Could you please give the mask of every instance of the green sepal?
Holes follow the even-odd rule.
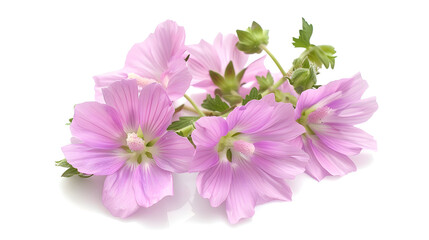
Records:
[[[225,80],[223,76],[218,73],[211,70],[210,69],[209,74],[211,79],[213,83],[217,86],[221,88],[225,85]]]
[[[261,26],[257,23],[253,22],[251,27],[250,27],[245,31],[241,30],[237,30],[237,35],[239,39],[239,40],[236,46],[239,50],[244,52],[248,54],[259,53],[263,50],[260,47],[260,45],[267,45],[269,39],[268,34],[268,30],[263,30]]]
[[[222,112],[227,110],[228,108],[229,110],[229,105],[222,100],[219,95],[216,95],[215,98],[212,98],[210,94],[209,95],[208,93],[206,98],[201,105],[204,108],[209,110],[214,111]]]
[[[58,166],[68,168],[62,175],[61,177],[71,177],[75,175],[77,175],[82,178],[88,178],[94,175],[91,174],[91,175],[83,173],[81,173],[75,168],[70,164],[68,163],[66,159],[63,159],[59,161],[54,162],[57,163],[54,165]]]
[[[262,92],[266,90],[271,87],[274,83],[273,77],[272,76],[270,72],[268,72],[266,76],[267,77],[261,76],[256,76],[257,82],[258,80],[259,88],[259,92]]]
[[[65,124],[67,125],[71,125],[71,124],[73,120],[73,118],[69,118],[69,122]]]
[[[226,152],[226,156],[229,162],[232,162],[232,153],[231,149],[228,149]]]
[[[260,100],[262,97],[262,95],[258,92],[257,88],[253,87],[255,88],[252,88],[249,94],[243,99],[242,104],[243,106],[249,102],[250,101],[256,99],[256,100]]]

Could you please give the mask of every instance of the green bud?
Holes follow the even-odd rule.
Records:
[[[300,68],[295,70],[292,75],[291,78],[292,85],[294,86],[296,92],[300,94],[304,91],[313,87],[317,81],[316,74],[314,67],[309,67],[311,68]]]
[[[244,52],[248,54],[259,53],[263,50],[260,47],[260,45],[267,45],[269,39],[268,34],[268,30],[263,30],[259,24],[255,22],[253,22],[251,27],[250,27],[245,31],[241,30],[237,30],[237,35],[239,39],[239,41],[236,46],[239,50]]]
[[[241,102],[242,98],[238,93],[240,86],[240,84],[246,70],[246,68],[241,71],[236,75],[234,68],[233,63],[234,62],[230,61],[226,68],[223,76],[218,73],[213,71],[209,71],[209,74],[214,84],[219,87],[219,91],[217,88],[215,94],[220,96],[230,103],[231,106],[240,102]]]

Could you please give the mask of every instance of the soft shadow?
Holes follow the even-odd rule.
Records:
[[[371,153],[363,152],[357,155],[353,156],[350,157],[357,167],[359,169],[365,168],[371,165],[374,160],[374,159]]]
[[[287,183],[290,187],[293,193],[296,194],[300,192],[302,187],[303,187],[305,181],[317,181],[308,175],[304,173],[303,173],[296,176],[295,179],[291,180],[286,180]]]
[[[174,194],[175,195],[166,197],[149,208],[145,208],[141,207],[137,212],[125,219],[117,218],[111,215],[102,202],[102,191],[105,177],[95,176],[85,179],[77,177],[73,177],[63,180],[61,187],[66,197],[81,207],[104,214],[109,217],[115,218],[119,221],[128,222],[139,222],[147,226],[158,228],[164,228],[169,226],[169,220],[168,213],[178,209],[185,205],[190,197],[190,193],[188,177],[186,174],[178,175],[173,174]]]
[[[192,210],[194,214],[188,221],[190,222],[205,223],[218,222],[220,221],[228,224],[228,222],[226,214],[225,203],[224,203],[217,207],[212,207],[210,204],[209,200],[201,197],[196,189],[195,188],[194,197],[190,204],[191,204]]]

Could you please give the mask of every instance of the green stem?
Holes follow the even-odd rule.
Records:
[[[205,115],[198,107],[194,101],[186,94],[184,96],[190,103],[196,111],[201,117],[204,117]]]
[[[287,73],[282,67],[278,61],[274,56],[268,49],[265,45],[261,44],[260,47],[262,49],[269,55],[279,69],[283,76],[286,77]]]

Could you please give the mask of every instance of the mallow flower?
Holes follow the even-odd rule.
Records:
[[[292,191],[283,179],[292,179],[297,175],[303,172],[307,161],[307,156],[296,143],[295,139],[305,132],[304,128],[294,120],[292,104],[275,102],[274,94],[270,94],[259,100],[252,100],[245,105],[235,108],[225,119],[221,117],[204,117],[195,122],[196,128],[192,134],[192,138],[196,146],[195,156],[190,166],[190,171],[199,172],[197,179],[197,190],[201,196],[210,200],[211,206],[216,207],[225,201],[227,215],[230,222],[235,223],[241,219],[251,217],[254,213],[255,204],[260,204],[272,200],[282,200],[291,201]]]
[[[317,89],[312,89],[304,91],[299,97],[296,107],[295,117],[299,123],[303,125],[306,129],[306,133],[302,136],[303,148],[309,155],[310,158],[305,172],[320,182],[327,175],[341,176],[356,170],[356,166],[348,156],[359,154],[362,149],[376,150],[376,142],[373,137],[355,126],[368,120],[378,108],[375,97],[361,99],[364,92],[368,87],[367,82],[363,80],[360,74],[353,76],[355,77],[333,81]]]
[[[214,96],[214,92],[217,87],[227,92],[232,90],[244,97],[250,90],[253,86],[257,86],[257,82],[255,76],[266,76],[267,70],[264,65],[265,56],[260,58],[246,66],[248,59],[248,55],[237,49],[236,45],[238,41],[237,35],[229,34],[225,36],[219,33],[215,39],[213,45],[203,40],[201,40],[199,44],[187,46],[187,50],[190,55],[188,62],[189,71],[191,72],[193,79],[191,84],[193,86],[205,89],[208,93]],[[226,82],[221,84],[221,82],[216,85],[213,81],[214,75],[210,76],[210,71],[216,73],[225,78]],[[228,65],[233,67],[234,75],[236,76],[225,76]],[[246,87],[241,87],[243,83]]]
[[[150,34],[144,42],[135,44],[128,53],[124,67],[120,70],[100,75],[94,77],[95,83],[95,95],[96,101],[103,102],[102,89],[116,81],[135,79],[140,88],[155,82],[160,83],[167,93],[170,99],[173,101],[183,96],[190,85],[192,77],[187,68],[185,60],[186,56],[185,52],[186,48],[184,44],[185,40],[185,31],[183,27],[179,26],[170,19],[158,25],[154,33]]]
[[[73,136],[72,144],[63,147],[62,150],[68,162],[81,173],[107,176],[104,183],[102,200],[104,204],[113,215],[119,217],[127,217],[141,207],[148,207],[154,204],[166,196],[173,194],[172,172],[185,172],[195,150],[188,140],[166,130],[171,122],[174,111],[172,104],[166,92],[160,84],[156,83],[150,84],[142,88],[139,95],[138,83],[134,80],[122,80],[114,83],[102,90],[104,98],[106,104],[95,102],[87,102],[76,105],[74,116],[71,126],[71,132]]]

